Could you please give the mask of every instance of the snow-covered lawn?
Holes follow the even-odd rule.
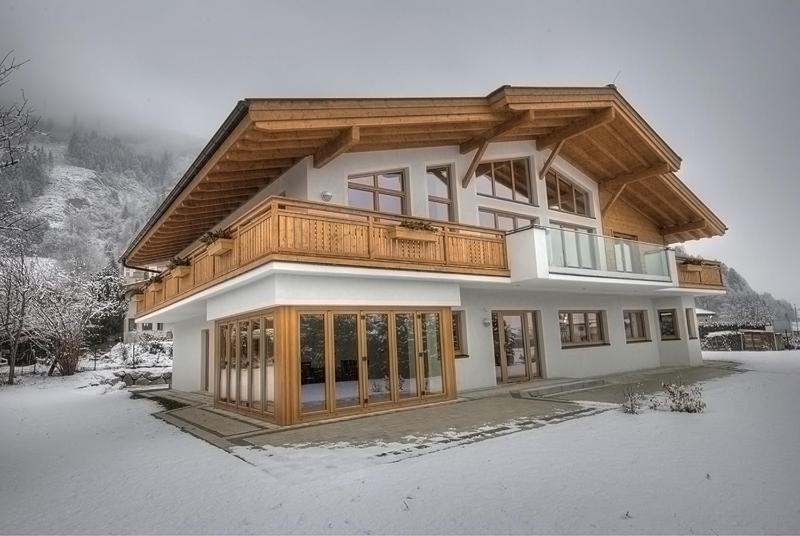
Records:
[[[5,533],[153,533],[353,533],[378,532],[401,533],[800,533],[800,352],[712,354],[708,357],[742,360],[751,371],[706,383],[707,412],[697,415],[650,411],[634,416],[613,411],[390,463],[353,456],[353,447],[336,449],[321,458],[318,449],[292,449],[252,458],[253,465],[177,430],[149,415],[159,409],[152,401],[129,399],[127,392],[77,387],[85,383],[79,376],[0,390],[0,532]]]

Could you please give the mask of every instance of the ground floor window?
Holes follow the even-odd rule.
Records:
[[[605,330],[603,324],[603,311],[559,311],[559,322],[561,337],[562,347],[572,347],[577,346],[603,344],[607,342],[605,335]]]
[[[659,310],[658,313],[660,332],[662,340],[674,340],[680,338],[677,323],[677,312],[674,308],[669,310]]]
[[[453,334],[454,352],[457,357],[467,357],[466,337],[465,328],[465,311],[454,311],[452,314],[452,322]]]
[[[152,323],[142,323],[142,331],[152,331],[153,327]]]
[[[623,312],[623,317],[626,339],[627,342],[639,342],[649,340],[649,336],[647,322],[647,314],[645,310],[627,310]]]
[[[131,318],[129,319],[128,320],[128,331],[136,331],[136,323],[135,319]]]
[[[275,340],[274,317],[271,313],[224,322],[218,326],[218,350],[216,396],[217,400],[238,409],[250,412],[270,414],[274,412],[275,396]]]

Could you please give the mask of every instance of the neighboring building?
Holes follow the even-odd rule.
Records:
[[[137,322],[170,324],[175,337],[173,389],[211,391],[218,405],[285,425],[451,399],[459,392],[537,378],[584,377],[669,365],[701,364],[693,297],[725,292],[719,262],[677,259],[669,244],[722,235],[727,227],[675,174],[681,159],[613,88],[531,88],[503,86],[486,97],[399,99],[252,99],[239,102],[214,137],[123,254],[127,265],[161,264],[176,255],[192,263],[147,286],[137,305]],[[209,230],[226,231],[208,246],[198,240]]]
[[[695,312],[698,322],[710,322],[714,321],[717,314],[716,312],[700,308],[696,308]]]
[[[123,342],[133,342],[143,334],[151,335],[160,338],[172,338],[172,334],[168,326],[161,322],[145,322],[137,323],[135,319],[137,314],[137,302],[129,299],[128,306],[123,323]],[[133,296],[146,285],[146,282],[153,273],[152,270],[158,270],[161,268],[157,265],[150,265],[145,267],[148,270],[136,269],[127,267],[123,267],[122,271],[124,280],[124,285],[128,296]]]

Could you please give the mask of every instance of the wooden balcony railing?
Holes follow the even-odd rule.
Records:
[[[397,225],[404,221],[425,221],[415,218],[358,210],[333,205],[271,197],[228,227],[232,238],[232,249],[221,255],[210,255],[204,246],[199,247],[188,256],[190,266],[187,274],[180,278],[166,271],[160,283],[150,283],[137,298],[137,315],[149,313],[271,261],[280,261],[484,275],[509,276],[504,232],[448,223],[434,223],[435,231],[423,231],[417,238],[398,236],[402,229]]]
[[[676,256],[678,272],[678,282],[680,287],[704,288],[724,290],[726,288],[723,276],[720,262],[707,260],[686,262],[690,260],[684,257]]]

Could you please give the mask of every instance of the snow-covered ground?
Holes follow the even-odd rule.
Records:
[[[707,412],[693,415],[651,411],[636,416],[613,411],[385,464],[360,455],[355,447],[332,449],[286,449],[244,459],[226,453],[148,415],[161,408],[147,400],[131,400],[125,392],[83,386],[81,376],[0,390],[0,533],[187,533],[508,533],[800,533],[800,449],[800,352],[794,352],[712,354],[708,357],[742,360],[751,371],[706,383]]]

